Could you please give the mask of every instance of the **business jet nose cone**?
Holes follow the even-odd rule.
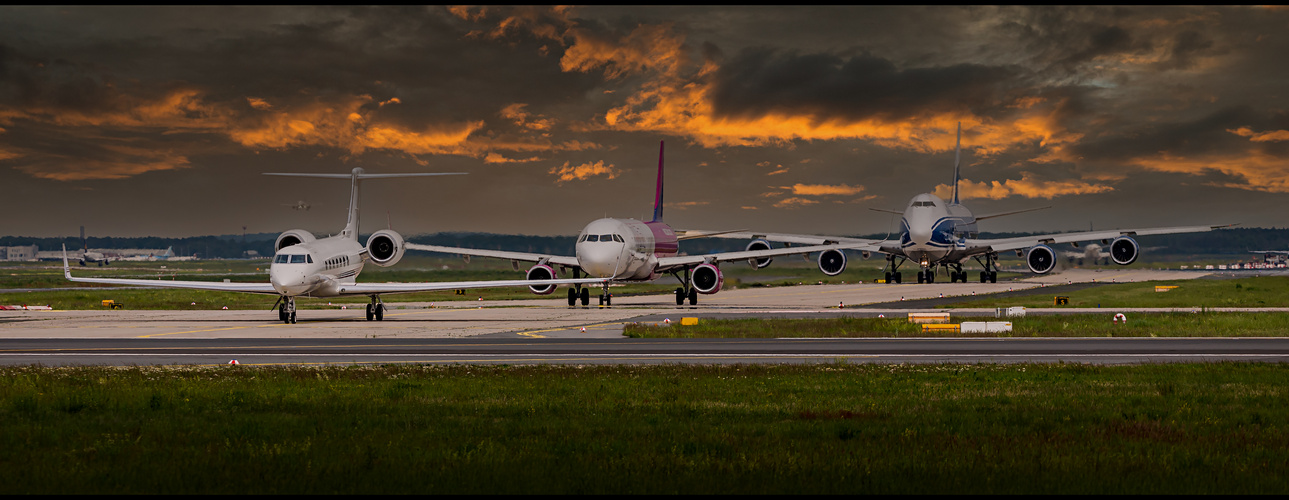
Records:
[[[282,294],[294,295],[307,292],[309,286],[306,282],[306,277],[302,271],[281,269],[275,267],[270,269],[270,280],[275,290]]]

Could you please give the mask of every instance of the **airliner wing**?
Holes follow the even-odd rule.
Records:
[[[995,239],[966,239],[967,248],[978,248],[997,252],[1027,248],[1041,244],[1054,244],[1117,238],[1121,236],[1136,236],[1204,232],[1235,225],[1237,224],[1226,224],[1222,225],[1190,226],[1137,229],[1123,229],[1053,234]]]
[[[840,243],[850,244],[855,243],[862,243],[869,244],[875,247],[880,244],[881,240],[866,239],[845,237],[813,235],[804,235],[780,233],[736,232],[720,232],[706,236],[721,238],[740,239],[763,239],[768,241],[794,244],[817,245],[824,245]]]
[[[117,285],[194,289],[279,295],[270,283],[245,283],[193,281],[139,279],[101,278],[78,278],[71,275],[67,257],[64,249],[63,261],[65,277],[70,281],[76,282],[97,283]]]
[[[578,284],[599,285],[610,280],[607,278],[581,278],[577,279],[521,280],[507,280],[452,282],[396,283],[361,283],[341,285],[337,290],[339,295],[361,295],[403,293],[480,288],[531,286],[537,286]]]
[[[704,263],[715,263],[725,261],[735,261],[787,255],[805,254],[835,249],[848,249],[874,251],[879,251],[877,245],[870,242],[865,241],[854,243],[845,243],[771,249],[707,254],[703,255],[697,255],[666,257],[658,259],[658,272],[665,272],[673,268]]]
[[[576,257],[531,253],[492,250],[488,250],[407,243],[407,249],[444,253],[504,259],[527,262],[543,262],[570,267],[579,267]]]

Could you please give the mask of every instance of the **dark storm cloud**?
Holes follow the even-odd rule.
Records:
[[[1021,85],[1021,75],[1015,68],[988,66],[968,63],[938,67],[900,68],[892,61],[869,54],[856,55],[847,59],[828,53],[801,54],[760,48],[746,50],[720,67],[711,96],[715,112],[722,116],[747,117],[777,113],[792,115],[806,114],[821,120],[837,119],[850,120],[876,119],[896,120],[919,115],[968,110],[986,115]]]
[[[1080,142],[1070,147],[1071,152],[1090,161],[1122,161],[1166,152],[1177,155],[1189,156],[1210,155],[1242,150],[1248,147],[1250,141],[1229,131],[1243,127],[1253,126],[1260,130],[1284,120],[1255,112],[1253,108],[1241,105],[1221,110],[1192,121],[1151,124],[1117,130],[1115,134]]]

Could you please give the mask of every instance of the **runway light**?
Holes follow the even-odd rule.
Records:
[[[663,324],[669,324],[670,322],[669,318],[664,318]]]
[[[228,308],[227,306],[223,306],[222,308],[223,310],[227,310]]]
[[[840,309],[844,309],[844,303],[840,302],[838,308]]]
[[[1116,313],[1113,318],[1113,323],[1118,324],[1121,320],[1125,325],[1126,323],[1126,316],[1122,313]]]
[[[585,327],[581,327],[580,331],[583,333],[587,332]]]
[[[878,318],[884,318],[884,314],[880,314],[879,313]]]
[[[229,365],[239,365],[239,362],[235,359],[231,360],[230,359]]]

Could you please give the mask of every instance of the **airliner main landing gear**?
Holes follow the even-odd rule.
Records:
[[[675,290],[676,306],[682,306],[687,299],[691,306],[697,304],[698,296],[696,289],[692,285],[690,277],[690,268],[686,267],[684,270],[684,276],[683,280],[674,270],[671,274],[680,281],[682,286]]]
[[[569,307],[575,307],[580,297],[581,306],[589,306],[589,289],[579,284],[568,290],[568,303]],[[580,269],[574,267],[573,272],[573,278],[576,279],[580,278]]]
[[[371,303],[368,304],[366,308],[366,318],[369,322],[373,320],[379,321],[383,321],[383,317],[385,308],[380,300],[378,295],[371,295]]]
[[[293,297],[282,297],[278,300],[282,303],[278,309],[279,315],[279,320],[287,324],[292,324],[296,323],[296,307]]]
[[[963,283],[967,283],[967,273],[963,271],[960,263],[950,264],[954,269],[950,272],[951,283],[955,283],[959,281]]]

